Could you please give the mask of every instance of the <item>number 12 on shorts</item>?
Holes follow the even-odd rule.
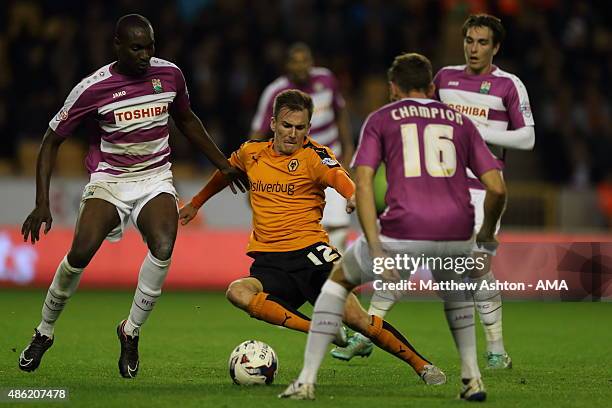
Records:
[[[308,259],[312,261],[314,265],[318,266],[327,263],[331,263],[339,258],[339,254],[330,247],[326,245],[320,245],[315,248],[319,252],[319,256],[312,251],[307,254]]]

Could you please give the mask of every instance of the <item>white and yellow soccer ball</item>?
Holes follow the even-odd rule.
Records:
[[[268,385],[272,383],[278,370],[278,361],[277,356],[273,349],[267,344],[263,342],[255,340],[248,340],[235,347],[230,356],[228,364],[230,376],[235,384],[242,385],[253,385],[264,384]]]

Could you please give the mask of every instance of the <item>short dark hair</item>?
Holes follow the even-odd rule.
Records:
[[[468,29],[474,27],[488,27],[492,31],[493,37],[493,45],[497,45],[501,43],[505,38],[506,32],[502,24],[500,19],[494,16],[486,14],[475,14],[469,16],[464,23],[462,28],[462,32],[464,39],[467,34]]]
[[[127,31],[134,28],[140,28],[146,31],[150,30],[152,33],[153,29],[149,20],[145,17],[139,14],[129,14],[121,17],[117,22],[115,28],[115,37],[119,39],[126,38]]]
[[[293,54],[298,53],[303,53],[312,56],[312,52],[310,48],[306,43],[302,42],[297,42],[295,43],[294,43],[288,48],[287,53],[287,57],[289,58],[293,56]]]
[[[404,92],[408,92],[412,90],[427,90],[432,81],[432,65],[428,58],[418,53],[405,53],[397,56],[394,60],[388,71],[388,79],[399,87]]]
[[[274,100],[273,113],[274,118],[276,119],[281,109],[286,108],[292,111],[300,111],[306,109],[308,112],[308,120],[311,120],[313,112],[313,103],[312,99],[308,94],[296,89],[290,89],[282,92],[277,95]]]

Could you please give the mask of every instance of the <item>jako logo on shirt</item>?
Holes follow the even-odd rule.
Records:
[[[168,105],[167,103],[148,103],[150,104],[145,104],[127,107],[122,109],[115,110],[114,115],[116,124],[123,125],[148,122],[155,120],[157,116],[167,115]]]

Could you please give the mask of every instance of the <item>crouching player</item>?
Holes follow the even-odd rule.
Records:
[[[310,327],[310,319],[297,310],[306,302],[314,303],[335,262],[341,256],[329,243],[329,239],[320,222],[325,204],[324,189],[331,186],[348,200],[347,211],[353,211],[355,184],[336,160],[330,149],[316,143],[308,136],[313,108],[312,98],[299,90],[286,90],[275,98],[271,128],[275,135],[270,141],[248,141],[230,157],[230,163],[247,173],[251,187],[250,199],[253,212],[253,228],[247,252],[254,260],[248,277],[232,282],[227,291],[227,300],[254,318],[307,333]],[[338,310],[338,318],[355,330],[364,334],[378,346],[409,364],[427,384],[443,384],[446,379],[444,373],[419,354],[407,340],[390,324],[375,316],[369,316],[360,305],[356,297],[352,295],[348,298],[346,310]],[[202,190],[180,211],[179,218],[184,225],[194,218],[200,206],[228,184],[218,171]],[[337,337],[340,329],[339,325],[331,337]]]

